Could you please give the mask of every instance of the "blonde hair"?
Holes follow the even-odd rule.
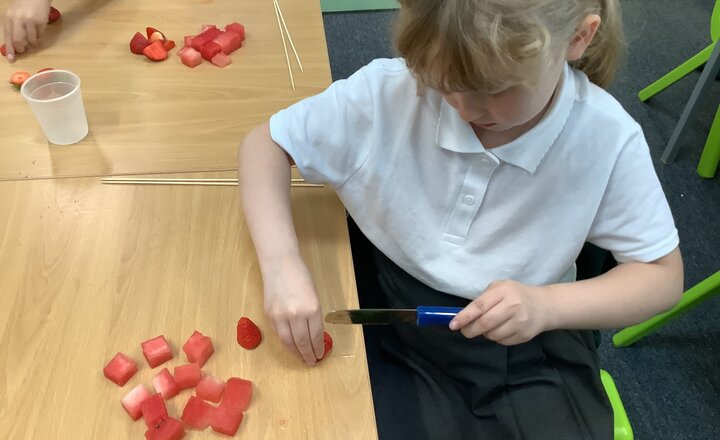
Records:
[[[404,57],[421,87],[430,87],[442,92],[471,91],[497,92],[514,85],[530,83],[537,80],[542,67],[559,59],[576,33],[577,28],[591,13],[601,16],[601,23],[593,40],[581,58],[570,63],[575,67],[584,71],[592,82],[604,88],[609,86],[619,65],[625,47],[618,0],[399,0],[401,7],[395,31],[395,46],[400,55]]]

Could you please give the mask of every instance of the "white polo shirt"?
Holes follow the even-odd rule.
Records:
[[[291,155],[306,180],[331,184],[358,225],[375,246],[407,272],[436,290],[473,299],[494,280],[511,279],[534,286],[558,282],[570,269],[586,240],[611,251],[619,262],[649,262],[668,254],[678,245],[678,234],[667,202],[656,175],[641,128],[611,95],[593,84],[581,72],[565,66],[561,87],[547,113],[535,127],[508,144],[486,151],[468,123],[433,89],[418,97],[416,82],[402,59],[377,59],[347,79],[335,82],[326,90],[270,117],[271,138]]]

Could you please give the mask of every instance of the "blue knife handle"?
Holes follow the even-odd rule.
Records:
[[[416,310],[417,316],[417,320],[416,322],[418,326],[441,325],[448,325],[453,318],[462,310],[462,308],[452,307],[428,306],[418,306]]]

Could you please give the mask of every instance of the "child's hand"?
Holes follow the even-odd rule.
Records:
[[[14,61],[15,57],[15,53],[23,53],[28,47],[28,45],[37,46],[39,37],[43,32],[47,24],[50,7],[50,0],[14,0],[8,8],[4,22],[4,41],[7,53],[7,57],[9,61]]]
[[[460,330],[465,337],[470,338],[481,336],[504,345],[513,345],[527,342],[541,332],[547,330],[552,310],[549,304],[548,297],[541,287],[528,286],[514,281],[501,281],[491,283],[484,293],[463,309],[450,323],[450,329],[455,330]]]
[[[285,347],[302,359],[311,367],[324,355],[323,323],[321,309],[314,285],[308,270],[301,258],[289,258],[267,267],[267,275],[263,274],[264,286],[265,312]]]

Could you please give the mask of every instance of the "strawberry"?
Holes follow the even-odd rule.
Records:
[[[319,359],[319,361],[325,358],[330,351],[332,350],[333,344],[333,340],[329,333],[325,332],[323,333],[324,345],[324,352],[322,358]]]
[[[37,73],[39,73],[47,71],[56,70],[53,68],[44,68],[37,71]]]
[[[260,330],[255,323],[246,317],[241,317],[237,325],[237,340],[238,344],[247,349],[254,349],[259,345],[262,339],[262,335]]]
[[[144,48],[142,53],[149,59],[153,61],[162,61],[168,58],[168,53],[164,46],[162,41],[156,41]]]
[[[61,18],[61,14],[59,10],[54,7],[51,7],[49,12],[48,23],[49,24],[51,24],[55,22]]]
[[[18,90],[19,90],[23,83],[31,76],[30,73],[23,71],[19,71],[12,74],[9,81],[12,86]]]
[[[168,51],[172,50],[175,46],[175,42],[172,40],[167,40],[163,41],[164,48]]]
[[[144,50],[150,43],[145,37],[144,35],[137,31],[129,43],[130,50],[132,53],[142,55]]]
[[[7,56],[7,53],[5,44],[2,44],[0,47],[0,54],[3,56]]]
[[[147,39],[152,43],[152,42],[160,40],[166,40],[166,38],[164,34],[156,29],[152,27],[147,27],[146,30]]]

